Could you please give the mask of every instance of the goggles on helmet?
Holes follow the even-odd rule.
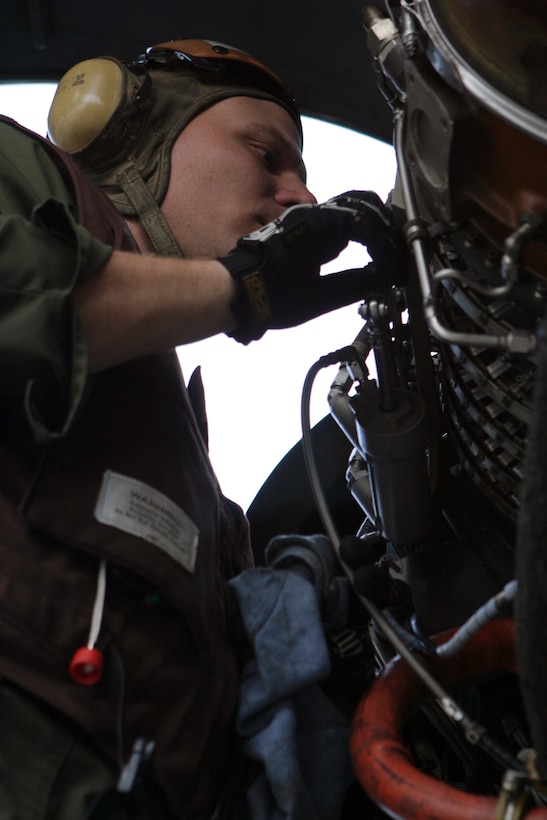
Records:
[[[208,72],[213,75],[221,71],[234,81],[243,81],[276,97],[290,110],[300,130],[300,114],[293,93],[274,72],[247,52],[213,41],[188,38],[180,38],[150,46],[134,61],[127,63],[127,67],[132,70],[143,68],[162,67],[175,70],[187,66],[199,72]]]

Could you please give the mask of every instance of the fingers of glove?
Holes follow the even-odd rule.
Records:
[[[347,207],[354,210],[371,211],[377,211],[387,223],[391,222],[389,212],[385,205],[377,193],[373,191],[362,191],[352,190],[331,198],[324,204],[329,205],[334,205],[340,207]]]
[[[283,305],[275,305],[273,312],[278,319],[278,323],[272,323],[271,327],[279,328],[299,324],[342,307],[358,302],[364,299],[371,289],[371,282],[375,282],[374,265],[372,264],[363,269],[358,268],[324,276],[317,276],[312,286],[301,293],[301,297],[297,300],[283,299]]]
[[[322,276],[319,279],[316,289],[316,296],[315,303],[318,308],[322,308],[322,313],[363,300],[370,293],[376,278],[376,267],[373,263],[364,268],[358,268]]]
[[[351,191],[328,200],[324,207],[349,211],[352,215],[350,240],[357,241],[366,246],[371,256],[378,265],[384,281],[399,285],[406,282],[407,275],[406,250],[403,238],[394,227],[391,213],[376,193],[369,191]]]
[[[242,247],[261,249],[264,256],[274,253],[279,254],[284,251],[302,266],[308,264],[315,268],[338,256],[350,239],[352,220],[352,212],[334,208],[329,211],[318,205],[298,205],[290,208],[278,219],[251,234],[242,237],[237,244]]]
[[[331,198],[326,202],[341,204],[351,204],[352,207],[367,206],[373,206],[381,210],[387,210],[385,205],[381,198],[375,191],[367,190],[350,190]]]
[[[392,231],[392,223],[390,214],[378,195],[369,191],[361,192],[351,191],[328,200],[323,207],[347,210],[351,215],[351,239],[361,241],[365,244],[374,238],[374,229],[383,232]]]

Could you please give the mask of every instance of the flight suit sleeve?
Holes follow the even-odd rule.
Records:
[[[84,396],[87,382],[87,361],[85,344],[72,299],[73,289],[101,270],[113,249],[96,239],[77,222],[72,196],[54,163],[42,146],[3,122],[0,126],[0,268],[0,396],[20,401],[36,442],[45,442],[63,435],[70,427]]]

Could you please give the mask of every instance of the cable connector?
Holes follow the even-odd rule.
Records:
[[[325,367],[342,362],[350,362],[359,359],[359,355],[357,350],[353,345],[349,345],[320,357],[318,360],[318,366]]]

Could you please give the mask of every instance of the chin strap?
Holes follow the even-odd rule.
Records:
[[[182,257],[182,253],[157,203],[146,186],[136,166],[132,163],[116,176],[117,181],[127,197],[151,241],[155,251],[162,256]]]

